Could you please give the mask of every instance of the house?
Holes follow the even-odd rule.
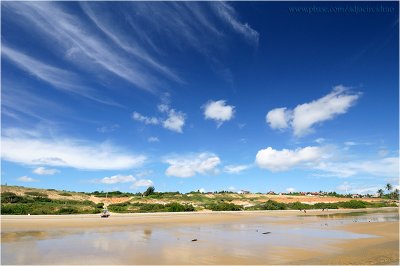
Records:
[[[237,194],[250,194],[250,191],[241,190],[237,192],[239,193]]]
[[[350,197],[355,198],[360,198],[363,196],[359,194],[352,194],[352,196]]]
[[[271,195],[275,195],[277,194],[273,191],[270,191],[266,194]]]

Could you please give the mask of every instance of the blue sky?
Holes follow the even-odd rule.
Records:
[[[398,3],[302,2],[93,2],[2,2],[2,161],[1,178],[3,184],[82,191],[115,190],[138,192],[153,184],[158,191],[181,191],[250,190],[254,192],[281,191],[330,191],[364,193],[374,192],[388,182],[398,186],[399,168],[399,152]],[[289,7],[332,7],[354,6],[371,7],[385,5],[391,12],[347,13],[323,13],[289,12]]]

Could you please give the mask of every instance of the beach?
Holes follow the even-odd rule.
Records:
[[[398,208],[380,208],[382,209],[311,211],[305,213],[297,211],[214,212],[179,213],[121,214],[113,214],[107,219],[102,219],[97,215],[2,216],[2,264],[399,264]]]

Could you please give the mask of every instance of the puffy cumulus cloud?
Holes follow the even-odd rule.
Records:
[[[100,183],[106,184],[110,184],[125,183],[134,182],[136,179],[131,175],[116,175],[109,177],[105,177],[99,180]]]
[[[146,125],[160,125],[166,129],[179,133],[182,133],[186,118],[186,114],[180,111],[177,111],[169,106],[168,104],[159,104],[158,107],[158,111],[164,114],[163,117],[151,117],[143,115],[137,112],[132,112],[132,119],[143,123]]]
[[[169,130],[174,131],[178,133],[182,133],[183,131],[182,129],[185,123],[185,117],[186,115],[182,112],[177,112],[173,109],[170,109],[168,112],[168,116],[166,120],[163,121],[163,127]]]
[[[149,187],[154,185],[153,181],[149,179],[141,179],[136,181],[135,181],[131,187],[132,188],[145,187]]]
[[[2,149],[1,151],[3,160],[26,165],[57,166],[86,170],[111,170],[128,169],[140,166],[145,162],[146,158],[144,155],[135,155],[124,151],[120,148],[108,143],[96,143],[80,140],[67,138],[63,138],[55,136],[51,137],[45,137],[40,134],[36,135],[31,135],[24,134],[24,130],[15,130],[19,134],[13,135],[8,135],[3,132],[2,141]]]
[[[288,108],[277,108],[268,112],[266,116],[266,121],[272,129],[285,129],[289,127],[289,121],[291,118],[291,112],[286,109]]]
[[[302,136],[312,132],[314,125],[334,118],[339,115],[347,112],[349,108],[355,104],[361,94],[352,92],[347,88],[341,85],[333,87],[333,91],[323,97],[308,103],[298,105],[292,110],[285,108],[277,108],[268,112],[266,116],[267,123],[274,129],[284,129],[291,126],[295,136]]]
[[[33,173],[34,173],[38,175],[53,175],[59,172],[59,170],[55,169],[51,169],[43,167],[39,167],[35,169],[34,168]]]
[[[284,149],[282,150],[276,150],[270,147],[261,150],[257,152],[256,158],[256,162],[259,167],[267,169],[271,171],[282,171],[287,170],[293,167],[309,163],[314,163],[323,157],[323,152],[321,148],[317,147],[309,146],[311,147],[300,148],[293,150]]]
[[[285,190],[289,193],[292,193],[296,191],[296,189],[291,187],[290,187]]]
[[[228,165],[224,167],[224,172],[225,172],[229,174],[238,174],[247,169],[251,167],[248,165]]]
[[[27,176],[22,176],[16,179],[19,181],[22,182],[37,182],[38,180],[32,178]]]
[[[164,161],[171,165],[166,169],[165,174],[168,176],[174,176],[182,178],[186,178],[191,177],[197,174],[201,174],[203,175],[208,174],[212,174],[217,172],[217,167],[221,162],[220,158],[214,154],[208,153],[202,153],[198,154],[193,154],[186,156],[175,157],[169,158]]]
[[[218,126],[218,127],[222,125],[223,122],[231,120],[233,118],[235,110],[235,106],[226,105],[226,101],[224,100],[220,100],[216,101],[209,101],[204,105],[203,106],[205,119],[211,119],[216,121]]]

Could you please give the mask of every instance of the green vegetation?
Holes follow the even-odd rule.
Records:
[[[196,211],[192,204],[182,204],[175,202],[170,203],[166,204],[162,204],[142,203],[136,202],[134,203],[126,203],[112,204],[108,206],[108,209],[113,212],[128,213],[135,213],[158,212],[185,212]]]
[[[97,191],[95,191],[91,193],[86,193],[89,195],[94,195],[96,197],[101,197],[105,198],[108,197],[112,198],[113,197],[128,197],[135,196],[135,194],[131,193],[126,193],[119,191],[106,192],[102,191],[101,192]]]
[[[14,193],[10,192],[5,192],[1,194],[1,214],[10,214],[25,215],[30,214],[34,215],[47,214],[76,214],[99,213],[100,211],[96,206],[96,204],[90,201],[58,200],[53,200],[48,198],[46,194],[40,193],[29,192],[24,193],[28,196],[19,196]]]
[[[312,205],[310,204],[305,204],[300,202],[288,203],[280,203],[272,200],[268,200],[267,202],[259,204],[246,209],[249,210],[284,210],[288,209],[293,210],[297,210],[320,209],[337,209],[341,208],[348,209],[371,208],[386,207],[396,207],[397,205],[393,203],[383,202],[374,203],[357,200],[352,200],[343,202],[333,203],[317,203]]]
[[[48,195],[40,192],[33,192],[27,191],[29,192],[25,192],[24,194],[37,197],[48,197]]]
[[[391,199],[395,200],[399,200],[399,189],[396,188],[392,193],[393,187],[390,183],[387,183],[384,188],[385,189],[379,189],[377,192],[380,198]],[[388,193],[386,194],[385,195],[384,190],[387,190]]]
[[[62,193],[58,193],[58,195],[63,196],[72,196],[72,194],[65,192],[60,192]]]
[[[143,194],[144,197],[148,196],[154,193],[155,192],[155,188],[152,186],[148,187],[147,189]]]
[[[98,213],[102,211],[104,207],[104,203],[95,203],[89,200],[91,195],[102,198],[109,197],[124,197],[126,202],[122,203],[109,205],[108,208],[112,212],[123,213],[156,212],[186,212],[206,209],[214,211],[270,210],[297,210],[320,209],[331,209],[350,208],[354,209],[388,207],[396,207],[399,190],[395,189],[388,183],[384,188],[380,190],[382,198],[380,201],[368,202],[361,199],[346,199],[347,201],[332,203],[315,203],[314,205],[302,203],[300,201],[289,203],[282,203],[277,201],[271,200],[271,196],[249,194],[251,195],[237,194],[226,191],[211,193],[192,192],[184,194],[178,191],[174,192],[156,192],[154,187],[148,187],[144,193],[127,193],[119,191],[105,192],[94,191],[93,193],[62,191],[51,189],[46,190],[20,187],[14,186],[2,186],[3,193],[1,195],[1,214],[68,214],[91,213]],[[334,192],[327,193],[323,192],[327,195],[344,198],[349,195],[341,195]],[[244,207],[233,203],[239,200],[252,207]],[[291,199],[296,199],[297,194],[293,193],[285,197]],[[164,204],[154,203],[155,198]],[[46,191],[55,191],[55,193],[50,193]],[[84,201],[80,200],[83,198],[89,199]]]
[[[239,205],[236,205],[232,203],[226,203],[222,202],[220,203],[214,203],[206,205],[205,204],[205,208],[214,211],[239,211],[243,209],[243,207]]]

